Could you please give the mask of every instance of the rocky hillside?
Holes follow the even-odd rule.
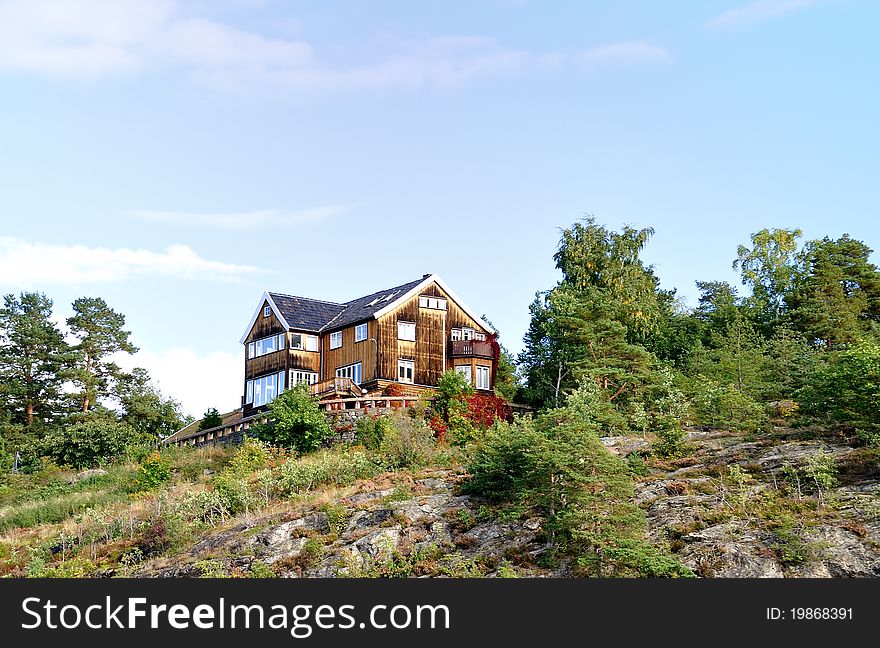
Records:
[[[652,459],[640,465],[637,452],[648,449],[645,439],[621,437],[603,439],[609,450],[629,458],[639,476],[636,489],[637,503],[647,512],[649,537],[702,577],[880,577],[880,471],[877,451],[812,438],[810,433],[787,430],[756,438],[722,431],[690,431],[688,455],[668,462]],[[334,493],[331,501],[323,500],[245,518],[210,532],[182,553],[143,564],[135,575],[153,577],[252,574],[257,568],[282,577],[351,576],[567,576],[566,565],[541,568],[544,539],[541,518],[507,520],[485,503],[456,493],[462,471],[434,469],[417,474],[387,474]],[[831,460],[836,483],[822,494],[822,504],[807,471],[809,459],[821,452]]]
[[[681,562],[703,577],[880,577],[880,453],[875,449],[853,448],[838,441],[816,438],[809,431],[779,430],[774,433],[753,438],[737,433],[714,431],[691,431],[687,437],[692,453],[672,462],[653,462],[637,483],[637,502],[647,512],[651,539],[656,543],[668,543]],[[820,453],[827,455],[836,475],[833,485],[824,492],[819,506],[817,489],[805,472],[811,458]],[[608,448],[623,457],[646,447],[646,443],[640,439],[618,437],[603,440]]]

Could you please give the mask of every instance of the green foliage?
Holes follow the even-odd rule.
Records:
[[[170,479],[171,475],[170,461],[157,452],[155,452],[142,461],[139,468],[139,477],[138,482],[142,490],[152,490]]]
[[[880,321],[880,271],[869,260],[871,249],[862,242],[845,235],[835,241],[829,238],[809,242],[800,254],[805,270],[805,276],[786,297],[787,317],[793,327],[808,339],[827,349],[837,349],[854,342],[877,326]]]
[[[738,258],[732,266],[741,270],[743,284],[751,287],[756,306],[768,323],[774,322],[782,311],[785,295],[789,293],[803,271],[797,255],[798,239],[803,235],[800,229],[765,229],[751,235],[752,248],[740,245],[737,251]]]
[[[256,431],[257,437],[275,446],[293,448],[302,453],[314,452],[328,439],[332,436],[332,429],[324,414],[318,407],[317,400],[311,395],[308,384],[300,383],[273,400],[269,406],[269,416],[273,421],[265,425],[257,426]]]
[[[9,294],[4,296],[4,304],[0,312],[0,409],[6,409],[10,416],[10,422],[30,427],[37,423],[53,422],[63,411],[63,382],[70,377],[70,368],[73,358],[71,351],[57,327],[52,321],[52,301],[41,293],[22,293],[19,297]]]
[[[825,493],[836,485],[837,481],[837,467],[833,455],[829,453],[819,452],[809,457],[806,465],[803,470],[805,475],[812,483],[816,489],[820,507],[823,502]]]
[[[190,420],[182,414],[180,402],[164,397],[150,382],[150,377],[144,369],[137,368],[130,374],[120,376],[118,387],[119,391],[118,396],[122,406],[121,420],[126,423],[143,436],[158,440],[169,436],[186,425]]]
[[[286,462],[281,466],[277,480],[278,487],[283,495],[293,495],[329,485],[338,486],[346,486],[358,480],[375,476],[381,468],[364,452],[354,449],[346,451],[342,449],[320,451],[307,457]]]
[[[767,424],[767,415],[764,407],[746,394],[731,385],[721,385],[714,381],[703,376],[698,376],[694,379],[692,387],[693,393],[692,397],[697,420],[701,425],[752,432],[763,430]]]
[[[389,418],[393,423],[388,429],[379,447],[379,454],[384,465],[388,469],[393,470],[405,468],[412,468],[426,465],[437,456],[437,442],[431,429],[423,420],[414,419],[402,414],[395,414]]]
[[[356,424],[356,441],[365,447],[369,450],[378,450],[387,435],[390,431],[394,424],[391,418],[386,416],[371,417],[369,416],[364,416],[359,418]]]
[[[691,405],[681,390],[674,385],[674,375],[670,369],[663,369],[658,372],[656,381],[647,387],[644,406],[647,432],[653,433],[652,451],[659,456],[668,458],[678,455],[683,451],[685,434],[683,427],[689,420]]]
[[[129,446],[144,442],[131,427],[114,419],[93,415],[60,429],[45,440],[43,451],[45,455],[51,458],[60,465],[73,467],[78,469],[107,464],[125,455]]]
[[[74,314],[66,320],[71,333],[78,341],[74,348],[76,360],[72,374],[72,381],[79,391],[75,398],[81,410],[86,413],[97,404],[100,398],[116,395],[116,383],[124,377],[121,370],[111,359],[116,353],[135,353],[139,350],[129,340],[130,332],[124,330],[125,317],[109,307],[103,299],[82,297],[74,301],[72,305]]]
[[[222,424],[222,418],[219,412],[216,408],[209,408],[205,413],[200,421],[198,428],[201,431],[221,426]]]
[[[444,373],[437,382],[434,404],[435,412],[445,420],[454,414],[463,414],[467,409],[464,398],[474,393],[474,389],[461,374],[453,370],[449,370]]]
[[[837,355],[827,367],[816,374],[811,382],[798,393],[798,398],[806,411],[826,416],[832,421],[856,425],[869,435],[880,427],[880,343],[872,339],[864,339]]]
[[[597,436],[598,427],[594,422],[581,418],[575,410],[550,410],[536,419],[521,419],[513,424],[498,422],[491,428],[483,442],[475,451],[469,468],[470,478],[464,484],[464,491],[486,498],[491,502],[508,502],[535,510],[544,517],[548,543],[547,556],[566,554],[574,556],[581,569],[596,575],[629,574],[634,572],[656,575],[688,575],[688,571],[643,543],[643,534],[646,526],[644,514],[633,502],[633,484],[627,464],[609,453]]]

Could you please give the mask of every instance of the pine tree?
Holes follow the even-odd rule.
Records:
[[[62,413],[62,385],[69,372],[73,359],[70,347],[65,342],[62,334],[52,320],[52,301],[42,293],[24,292],[19,297],[9,294],[4,297],[4,305],[0,313],[0,396],[9,412],[11,421],[30,427],[41,422],[50,422]]]
[[[80,298],[73,302],[74,315],[66,321],[72,333],[80,341],[74,348],[78,357],[72,382],[80,389],[75,397],[81,411],[87,412],[94,407],[100,398],[114,395],[117,383],[122,377],[121,369],[110,358],[117,352],[135,353],[139,350],[129,340],[130,332],[124,330],[125,317],[110,308],[102,298]]]

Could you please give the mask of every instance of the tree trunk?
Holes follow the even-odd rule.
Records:
[[[28,402],[27,407],[27,424],[29,428],[33,424],[35,416],[34,413],[34,406],[32,402]]]

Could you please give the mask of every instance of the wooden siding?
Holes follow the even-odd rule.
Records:
[[[436,283],[432,283],[393,311],[378,319],[380,347],[380,378],[397,380],[397,360],[402,359],[413,360],[415,364],[414,383],[424,385],[435,385],[444,372],[454,365],[447,355],[445,367],[443,363],[445,345],[450,338],[452,328],[468,327],[488,335],[483,326],[460,309]],[[397,321],[416,322],[416,342],[397,340]],[[447,299],[448,311],[419,307],[419,298],[422,294]]]
[[[374,319],[367,322],[367,339],[359,342],[355,343],[355,325],[342,329],[343,337],[343,343],[341,347],[336,349],[330,349],[330,331],[323,334],[320,342],[324,357],[324,366],[321,378],[325,380],[335,377],[336,368],[362,362],[362,382],[375,379],[376,353],[376,343],[369,338],[377,339],[377,323]]]
[[[271,353],[252,359],[248,357],[248,344],[252,341],[285,332],[285,329],[278,319],[273,311],[269,317],[263,317],[263,311],[269,302],[264,302],[261,308],[256,321],[248,335],[244,344],[245,368],[245,381],[242,386],[242,394],[245,394],[246,380],[272,372],[286,370],[288,366],[286,350]]]

